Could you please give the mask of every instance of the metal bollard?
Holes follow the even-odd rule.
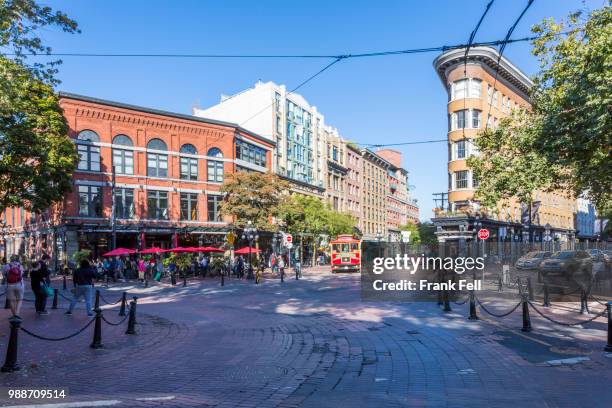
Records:
[[[63,279],[63,290],[66,290],[67,288],[67,281],[66,274],[64,274]]]
[[[144,283],[144,287],[147,288],[148,288],[148,281],[145,277]]]
[[[59,290],[56,288],[54,288],[53,300],[52,305],[52,309],[57,309],[58,307],[58,294]]]
[[[176,284],[176,277],[174,273],[172,273],[171,276],[171,282],[172,286],[175,286]]]
[[[607,303],[608,323],[607,340],[607,344],[604,349],[604,351],[608,352],[612,352],[612,301]]]
[[[5,362],[0,371],[3,372],[11,372],[18,371],[20,368],[17,362],[18,338],[18,334],[20,327],[21,323],[21,319],[12,316],[9,320],[11,327],[9,340],[6,355]]]
[[[523,298],[522,303],[522,311],[523,325],[521,331],[525,332],[529,332],[532,331],[531,321],[530,321],[528,298],[526,294],[523,294],[522,297]]]
[[[224,283],[225,279],[225,275],[224,271],[221,271],[221,285],[223,288],[225,281]]]
[[[103,347],[101,340],[102,313],[101,309],[97,308],[95,309],[96,317],[95,315],[94,331],[93,340],[90,346],[91,348],[98,349]]]
[[[448,312],[452,311],[450,304],[448,291],[444,289],[443,294],[443,310],[444,312]]]
[[[581,290],[581,296],[580,303],[581,301],[580,308],[580,313],[584,315],[588,315],[589,313],[587,298],[586,292],[583,290]]]
[[[503,282],[501,274],[499,277],[498,284],[498,292],[502,292],[503,290]]]
[[[94,310],[99,309],[100,307],[100,291],[97,289],[95,293],[95,297]]]
[[[476,306],[475,295],[473,290],[471,290],[469,296],[469,320],[478,320],[477,312],[476,310]]]
[[[134,296],[133,301],[130,302],[130,308],[128,322],[128,327],[125,334],[136,334],[135,328],[136,318],[136,306],[137,298],[135,297]]]
[[[183,275],[183,287],[186,287],[187,285],[187,277],[185,272]]]
[[[280,280],[282,284],[284,281],[284,268],[280,268]]]
[[[543,305],[545,307],[549,307],[551,306],[549,298],[549,291],[546,282],[544,282],[543,290],[543,294],[544,298]]]
[[[9,309],[10,307],[10,303],[8,297],[7,298],[6,296],[5,301],[4,309]]]
[[[119,316],[125,316],[125,311],[127,300],[126,301],[127,293],[123,291],[121,305],[120,307]]]
[[[531,278],[530,276],[527,277],[527,281],[528,299],[531,301],[535,300],[534,299],[534,292],[532,283]]]

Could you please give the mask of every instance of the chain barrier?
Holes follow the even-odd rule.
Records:
[[[102,313],[101,317],[103,321],[112,326],[118,326],[122,324],[129,316],[129,314],[124,317],[119,322],[115,323],[111,322],[105,318],[103,314]]]
[[[118,301],[112,302],[108,302],[102,294],[103,293],[100,293],[100,297],[104,302],[107,305],[115,305],[122,301],[122,297],[117,300]]]
[[[59,295],[64,299],[71,302],[72,300],[72,299],[67,297],[60,292],[59,291]]]
[[[30,331],[23,327],[20,327],[20,329],[29,335],[38,339],[48,341],[61,341],[69,339],[78,335],[84,331],[86,329],[95,321],[95,317],[94,317],[83,327],[76,332],[67,336],[66,336],[59,338],[52,338],[39,335]]]
[[[497,314],[492,312],[487,309],[484,305],[478,298],[479,297],[475,297],[476,300],[478,304],[484,311],[492,316],[500,318],[505,317],[511,314],[522,304],[522,300],[517,303],[517,305],[512,308],[509,312],[501,314]]]
[[[469,293],[468,296],[462,301],[458,302],[452,301],[452,303],[458,306],[459,306],[463,305],[469,301]]]
[[[607,306],[607,302],[604,302],[596,298],[592,295],[589,295],[591,299],[592,300],[603,306]]]
[[[530,301],[528,301],[529,305],[541,316],[547,320],[552,321],[550,322],[568,327],[576,326],[583,324],[589,323],[602,316],[607,314],[607,309],[605,309],[601,312],[597,314],[593,317],[584,321],[577,322],[573,323],[563,322],[558,321],[546,315],[542,312]]]

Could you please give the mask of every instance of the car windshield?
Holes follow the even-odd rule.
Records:
[[[573,252],[571,251],[559,251],[561,252],[556,252],[552,254],[551,258],[558,259],[564,259],[571,258],[573,254]]]
[[[538,251],[533,251],[531,252],[530,252],[525,255],[524,254],[524,258],[530,259],[533,258],[537,258],[542,257],[542,253]]]

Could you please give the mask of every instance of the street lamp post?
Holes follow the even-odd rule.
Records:
[[[249,266],[247,275],[247,279],[254,279],[253,269],[252,262],[252,250],[253,242],[258,240],[259,236],[258,237],[258,232],[256,228],[252,226],[252,222],[248,221],[247,227],[244,228],[242,235],[242,239],[248,241],[249,251],[249,256],[248,258],[249,262]]]
[[[474,236],[475,244],[475,248],[476,256],[477,258],[479,254],[478,239],[478,232],[482,227],[482,223],[480,220],[479,214],[475,216],[474,226],[475,238]],[[483,258],[484,256],[484,240],[482,240],[483,242],[483,249],[482,247],[483,254]]]
[[[111,207],[111,219],[112,241],[112,250],[116,249],[116,241],[117,237],[116,230],[116,200],[115,196],[116,180],[116,171],[114,163],[112,166],[112,173],[111,194],[112,198]]]

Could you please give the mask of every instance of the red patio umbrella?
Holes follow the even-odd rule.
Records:
[[[117,248],[104,254],[102,255],[105,256],[120,256],[132,254],[137,252],[137,251],[133,249],[121,248]]]
[[[141,251],[138,252],[141,254],[153,254],[166,252],[166,250],[161,248],[155,247],[150,247],[152,248],[145,249]]]
[[[165,252],[184,253],[194,252],[198,252],[198,249],[194,247],[177,247],[170,249],[165,251]]]
[[[207,246],[203,247],[199,247],[197,248],[199,252],[214,252],[221,253],[225,252],[223,249],[217,248],[210,246]]]
[[[250,253],[259,253],[260,251],[260,250],[254,247],[248,248],[250,247],[244,247],[242,248],[237,250],[233,253],[241,255],[248,254],[249,254],[249,250],[250,248]]]

